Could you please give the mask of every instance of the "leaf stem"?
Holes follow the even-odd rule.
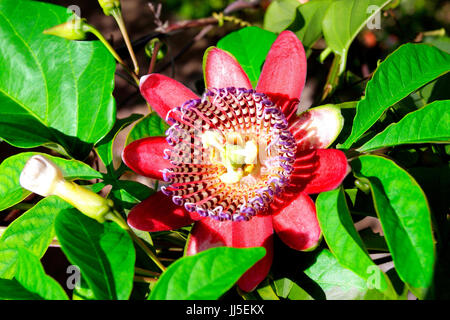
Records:
[[[114,49],[99,31],[93,27],[89,25],[85,25],[86,31],[87,31],[95,35],[112,55],[116,60],[125,70],[133,79],[139,87],[139,80],[136,74],[129,69],[128,67]]]
[[[160,275],[160,273],[155,272],[141,268],[137,267],[135,267],[135,272],[138,274],[148,276],[155,277],[159,277]]]
[[[149,283],[153,283],[157,281],[158,279],[156,278],[140,276],[134,276],[134,281],[136,282]]]
[[[152,260],[162,271],[166,271],[166,268],[154,253],[148,247],[134,232],[123,219],[121,215],[117,212],[117,211],[113,210],[105,217],[108,219],[115,222],[123,229],[127,231],[133,240]]]
[[[128,34],[124,21],[120,8],[114,8],[111,13],[118,25],[123,37],[128,50],[134,66],[134,71],[135,75],[139,75],[139,67],[133,48],[130,40]]]
[[[341,56],[335,54],[334,57],[330,70],[327,77],[326,83],[323,90],[323,94],[321,98],[321,102],[323,102],[336,88],[338,84],[341,65]]]
[[[156,62],[159,49],[160,51],[161,46],[161,42],[159,40],[155,45],[154,49],[153,50],[151,59],[148,71],[148,74],[152,73],[154,69]]]

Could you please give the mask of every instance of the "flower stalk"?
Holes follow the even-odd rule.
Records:
[[[121,10],[121,5],[120,0],[98,0],[99,3],[103,11],[106,16],[113,16],[113,17],[118,25],[123,37],[133,63],[134,67],[134,72],[136,76],[139,74],[139,68],[137,60],[133,49],[128,34],[123,18]]]
[[[135,75],[139,75],[139,67],[136,56],[133,49],[123,18],[120,8],[120,7],[112,10],[112,15],[116,21],[118,25],[123,37],[131,58],[134,67],[134,71]]]

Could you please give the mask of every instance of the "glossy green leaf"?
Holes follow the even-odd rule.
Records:
[[[385,130],[377,135],[357,150],[362,151],[367,151],[385,147],[405,144],[450,142],[450,112],[450,99],[443,101],[436,101],[414,112],[411,112],[397,123],[389,125]]]
[[[0,77],[0,137],[14,146],[28,148],[50,143],[61,145],[68,153],[77,158],[85,159],[94,144],[107,134],[114,124],[116,108],[112,94],[114,83],[115,61],[103,45],[98,41],[71,41],[41,33],[47,28],[66,22],[70,16],[67,8],[37,1],[1,0],[0,5],[0,63],[2,70]]]
[[[321,193],[316,200],[316,207],[318,220],[325,239],[329,247],[341,265],[349,269],[368,282],[372,277],[375,270],[378,274],[379,285],[375,288],[388,297],[395,299],[396,295],[386,275],[377,267],[369,256],[367,251],[359,235],[356,230],[346,203],[344,191],[340,188],[330,191]]]
[[[113,185],[109,196],[114,202],[117,208],[121,210],[129,210],[138,203],[144,200],[154,193],[155,191],[147,186],[135,181],[125,180],[116,180]]]
[[[422,86],[450,70],[450,55],[439,50],[434,47],[424,44],[407,44],[402,46],[388,57],[379,65],[372,78],[368,83],[366,88],[365,97],[357,104],[357,112],[353,122],[353,126],[351,134],[347,139],[340,147],[343,148],[349,148],[378,120],[385,110],[410,94]]]
[[[296,9],[300,4],[298,0],[276,0],[271,2],[265,13],[263,25],[265,29],[275,33],[279,33],[286,29],[294,22],[296,15]]]
[[[29,291],[16,280],[14,279],[0,279],[0,300],[42,300],[42,297],[36,294]]]
[[[242,275],[252,266],[265,255],[265,249],[261,247],[249,248],[241,248],[219,247],[206,250],[193,256],[187,256],[180,259],[173,263],[161,276],[150,294],[149,299],[154,300],[212,300],[217,299],[234,285]]]
[[[247,27],[231,33],[224,37],[217,43],[217,47],[231,53],[238,61],[248,76],[253,86],[256,87],[262,68],[264,62],[272,44],[277,37],[275,33],[256,27]]]
[[[346,59],[347,54],[350,46],[353,41],[362,28],[386,5],[392,1],[390,0],[338,0],[332,2],[323,19],[322,25],[324,37],[330,49],[337,54]]]
[[[51,196],[43,199],[34,206],[12,222],[1,236],[0,241],[0,255],[4,254],[2,248],[5,248],[7,252],[11,250],[17,250],[22,247],[26,249],[38,257],[41,258],[45,252],[55,235],[54,226],[56,215],[60,212],[71,207],[68,203],[55,196]],[[5,269],[0,268],[0,277],[11,278],[15,272],[17,257],[11,253],[8,259],[8,267],[5,266]]]
[[[126,140],[126,145],[127,145],[136,140],[147,137],[158,136],[164,136],[166,131],[169,127],[165,121],[159,117],[156,112],[152,112],[137,122],[133,127],[129,133]]]
[[[12,243],[6,243],[0,242],[0,277],[6,279],[11,279],[14,277],[16,270],[18,255],[18,251],[16,246]]]
[[[429,207],[425,195],[415,180],[405,171],[390,160],[378,156],[369,155],[359,157],[351,163],[355,177],[367,179],[370,185],[375,207],[382,226],[386,241],[392,256],[399,277],[407,283],[416,296],[423,298],[426,290],[431,284],[433,273],[433,269],[436,259]]]
[[[386,242],[383,236],[379,235],[378,233],[374,233],[370,227],[359,231],[360,236],[367,250],[374,250],[388,252],[389,250],[387,246]]]
[[[59,166],[63,172],[64,177],[69,180],[81,179],[86,180],[98,178],[102,178],[102,174],[93,169],[89,166],[80,161],[74,160],[67,160],[62,158],[50,156],[46,154],[33,152],[25,152],[10,157],[4,160],[0,165],[0,211],[12,206],[26,198],[31,193],[27,190],[23,189],[20,185],[19,180],[20,174],[27,161],[34,155],[43,155]]]
[[[131,239],[127,232],[114,223],[108,222],[101,224],[83,215],[75,209],[71,209],[62,212],[57,216],[55,226],[57,236],[63,251],[71,263],[79,267],[82,275],[97,299],[120,299],[118,300],[128,299],[132,289],[134,271],[135,255],[135,250]]]
[[[266,278],[256,289],[256,291],[260,297],[264,300],[280,300],[272,286],[271,282],[267,279]]]
[[[299,286],[297,284],[293,283],[292,289],[290,291],[288,296],[286,297],[290,300],[314,300],[314,298],[310,295],[303,289]]]
[[[375,268],[371,271],[373,275],[372,281],[366,281],[355,273],[348,269],[340,265],[338,261],[332,253],[325,248],[317,255],[315,262],[303,272],[319,286],[325,296],[321,297],[330,300],[379,300],[386,297],[373,287],[377,286],[378,272]]]
[[[288,29],[295,32],[297,36],[302,42],[306,49],[310,48],[322,35],[322,24],[326,13],[332,2],[331,0],[317,0],[313,1],[310,1],[301,5],[297,9],[297,17],[293,24]]]
[[[314,300],[308,293],[294,282],[287,278],[282,278],[274,281],[275,289],[278,296],[286,299],[295,300]]]
[[[142,115],[137,114],[133,114],[129,116],[129,117],[117,120],[112,129],[101,141],[97,144],[95,149],[99,157],[103,163],[106,167],[109,173],[114,173],[113,152],[113,145],[116,137],[119,132],[126,127],[132,123],[142,118]]]
[[[19,255],[19,261],[15,278],[21,285],[29,291],[38,295],[44,299],[49,300],[69,300],[64,290],[56,280],[47,275],[38,257],[37,257],[27,250],[23,248],[18,249]]]

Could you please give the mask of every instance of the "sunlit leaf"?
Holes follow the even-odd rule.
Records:
[[[235,284],[242,275],[252,266],[265,255],[265,249],[261,247],[251,248],[237,248],[219,247],[206,250],[193,256],[184,257],[178,260],[174,263],[164,272],[151,292],[149,299],[154,300],[212,300],[217,299]]]
[[[131,239],[127,232],[114,223],[109,222],[101,224],[90,218],[83,215],[75,209],[70,209],[62,212],[57,216],[55,225],[56,233],[62,249],[71,263],[79,267],[82,275],[97,299],[120,299],[118,300],[128,299],[131,292],[133,281],[135,257],[135,250]]]
[[[426,290],[430,287],[433,275],[433,268],[436,261],[435,249],[431,224],[430,210],[425,195],[415,180],[405,171],[390,160],[379,156],[367,155],[355,159],[351,164],[356,177],[366,179],[370,185],[375,207],[381,223],[387,244],[391,253],[399,277],[408,284],[414,294],[420,298],[424,297]]]
[[[367,151],[385,147],[405,144],[428,143],[450,142],[450,113],[447,111],[450,110],[450,99],[443,101],[436,101],[414,112],[410,113],[398,122],[389,126],[382,132],[377,135],[358,149],[361,151]]]
[[[358,140],[380,117],[386,109],[398,102],[420,87],[450,70],[450,55],[439,50],[434,47],[424,44],[407,44],[402,46],[388,57],[379,65],[372,78],[368,83],[366,88],[365,97],[357,104],[357,112],[354,120],[351,134],[347,139],[340,147],[343,148],[348,148]]]
[[[2,70],[0,77],[0,137],[14,146],[28,148],[50,143],[59,145],[76,158],[85,159],[94,144],[107,134],[114,124],[116,108],[112,93],[114,82],[115,63],[113,57],[99,41],[71,41],[41,33],[46,29],[65,22],[71,17],[67,8],[37,1],[1,0],[0,5],[0,63]]]

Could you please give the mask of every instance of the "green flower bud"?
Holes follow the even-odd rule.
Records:
[[[364,178],[360,179],[356,179],[355,182],[355,186],[360,190],[367,194],[370,194],[370,186],[368,180]]]
[[[121,7],[120,0],[98,0],[99,3],[105,15],[110,16],[113,12],[115,10],[120,8]]]
[[[158,39],[159,38],[154,38],[147,43],[145,47],[145,51],[146,55],[151,59],[153,55],[155,50],[156,44],[159,43],[159,47],[156,58],[156,62],[162,60],[165,56],[167,52],[167,48],[166,44]]]
[[[84,40],[88,31],[88,26],[85,19],[76,18],[72,18],[68,22],[53,27],[49,29],[43,31],[44,34],[53,35],[66,39],[71,40]]]
[[[22,187],[30,191],[45,197],[55,195],[61,198],[72,205],[84,214],[96,220],[101,223],[105,222],[107,215],[111,212],[112,206],[112,201],[104,198],[97,194],[89,190],[70,181],[65,180],[61,171],[54,163],[43,156],[39,155],[35,155],[28,160],[21,173],[19,181]]]

